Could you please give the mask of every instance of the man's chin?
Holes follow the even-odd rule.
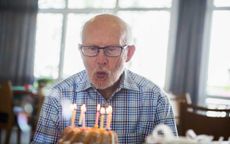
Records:
[[[104,83],[93,83],[93,84],[96,89],[103,90],[110,87],[111,85],[110,86],[107,82],[106,84]]]
[[[99,90],[103,90],[109,87],[110,86],[105,86],[101,85],[97,86],[99,85],[94,85],[95,88]]]

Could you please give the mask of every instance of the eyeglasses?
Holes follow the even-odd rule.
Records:
[[[128,46],[127,45],[121,46],[106,46],[102,47],[96,46],[92,45],[94,46],[86,46],[79,44],[79,48],[80,48],[83,54],[84,55],[90,57],[94,57],[98,55],[100,49],[102,49],[104,53],[104,55],[108,56],[109,57],[115,57],[120,56],[123,50],[124,49]]]

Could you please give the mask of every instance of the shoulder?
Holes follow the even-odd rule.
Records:
[[[82,83],[84,83],[86,80],[87,74],[86,76],[86,71],[84,70],[71,76],[59,82],[53,86],[53,89],[64,90],[73,89],[75,88]]]
[[[135,88],[136,86],[138,90],[140,93],[146,94],[145,95],[153,98],[158,100],[159,101],[165,101],[163,102],[167,101],[167,96],[164,90],[157,85],[155,83],[144,77],[129,70],[127,70],[127,73],[129,82],[135,84]]]
[[[71,98],[76,90],[77,89],[86,83],[87,83],[87,75],[85,70],[82,71],[71,76],[57,83],[51,88],[50,89],[47,95],[55,99],[60,99],[62,96],[62,98],[69,97]]]
[[[160,91],[160,87],[158,86],[154,83],[148,79],[143,76],[140,75],[129,70],[127,70],[127,73],[129,82],[131,82],[135,83],[135,84],[140,90],[147,91]]]

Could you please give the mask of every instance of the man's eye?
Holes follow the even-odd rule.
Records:
[[[93,51],[97,51],[97,47],[87,47],[88,50]]]
[[[117,50],[117,47],[109,47],[108,46],[107,51],[112,52]]]

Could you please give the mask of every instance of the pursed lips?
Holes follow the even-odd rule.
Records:
[[[108,73],[104,71],[97,71],[99,72],[95,72],[97,73],[95,74],[97,79],[106,79],[108,77]]]

